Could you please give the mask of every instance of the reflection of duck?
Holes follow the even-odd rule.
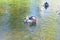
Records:
[[[29,24],[31,26],[36,25],[36,17],[32,16],[31,17],[27,16],[24,20],[25,25],[26,24]]]

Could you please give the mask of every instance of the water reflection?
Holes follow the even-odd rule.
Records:
[[[30,7],[30,14],[28,15],[33,16],[37,16],[37,9],[36,0],[31,0]]]
[[[10,13],[9,12],[10,9],[9,9],[9,5],[8,4],[4,4],[3,7],[4,8],[4,13],[1,20],[3,21],[1,23],[2,25],[0,25],[0,30],[1,32],[0,32],[0,40],[8,40],[8,36],[10,36],[11,33],[11,37],[9,37],[9,38],[11,38],[11,40],[13,39],[17,39],[18,40],[16,36],[19,36],[19,39],[20,39],[20,35],[22,39],[25,38],[23,36],[28,36],[27,38],[29,37],[29,34],[34,35],[36,33],[34,32],[37,29],[37,26],[29,26],[29,25],[26,25],[26,28],[28,29],[28,32],[24,30],[24,31],[22,31],[24,28],[22,30],[19,30],[19,31],[18,30],[17,31],[16,30],[13,30],[11,31],[10,27],[9,26]],[[26,15],[29,15],[29,16],[36,16],[37,17],[37,5],[36,5],[36,0],[31,0],[31,4],[30,4],[30,13]],[[25,35],[25,33],[28,34],[28,35]],[[9,35],[6,35],[9,34]],[[15,35],[17,35],[15,36]],[[24,26],[25,27],[25,26]],[[20,29],[20,28],[19,28]],[[9,33],[8,33],[9,32]],[[22,35],[21,35],[22,34]],[[16,37],[16,38],[15,37]]]
[[[2,21],[0,23],[1,23],[0,26],[0,40],[4,40],[4,38],[6,38],[8,30],[9,32],[10,30],[9,26],[8,28],[9,24],[9,22],[8,24],[10,14],[9,13],[9,7],[6,3],[5,5],[2,5],[4,10],[4,13],[2,15],[2,20],[1,18]]]
[[[37,9],[36,0],[31,0],[30,7],[30,11],[29,16],[33,16],[37,17]],[[37,26],[27,26],[28,29],[31,35],[34,34],[34,30],[35,31]],[[37,19],[37,18],[36,17],[36,19]]]

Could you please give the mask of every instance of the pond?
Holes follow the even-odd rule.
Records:
[[[39,11],[37,11],[38,10],[39,5],[36,4],[37,0],[30,0],[30,4],[29,4],[29,12],[25,14],[23,14],[23,17],[22,17],[22,14],[20,15],[20,11],[21,13],[25,13],[25,11],[27,11],[28,6],[27,8],[25,6],[23,7],[23,5],[21,5],[22,8],[20,9],[18,8],[18,4],[17,7],[16,6],[14,6],[15,4],[13,4],[13,6],[11,7],[12,4],[9,5],[8,3],[7,4],[2,5],[2,7],[4,10],[3,14],[0,14],[0,40],[60,40],[60,31],[59,30],[60,30],[60,25],[59,24],[60,24],[60,19],[59,18],[60,18],[60,16],[57,17],[56,12],[55,12],[56,10],[53,8],[53,6],[56,6],[54,5],[52,6],[51,3],[49,9],[44,9],[43,7],[41,7],[42,10]],[[26,24],[24,24],[22,20],[23,20],[24,16],[28,15],[28,16],[35,16],[37,18],[37,25],[36,26],[33,26],[32,27]],[[48,2],[51,2],[48,0]],[[10,25],[10,22],[11,22],[11,25]],[[21,29],[20,27],[22,27]],[[45,2],[45,1],[42,1]],[[23,2],[22,3],[23,4]],[[24,10],[26,10],[24,11]],[[16,16],[16,15],[18,15]],[[10,19],[10,18],[12,18]],[[25,5],[25,4],[24,4]],[[52,6],[52,7],[51,6]],[[25,9],[26,8],[26,9]],[[22,11],[21,10],[22,10]]]

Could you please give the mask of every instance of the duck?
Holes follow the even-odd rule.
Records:
[[[30,24],[30,26],[35,25],[36,25],[36,17],[34,16],[29,16],[31,17],[27,16],[24,18],[24,23],[26,24]]]

